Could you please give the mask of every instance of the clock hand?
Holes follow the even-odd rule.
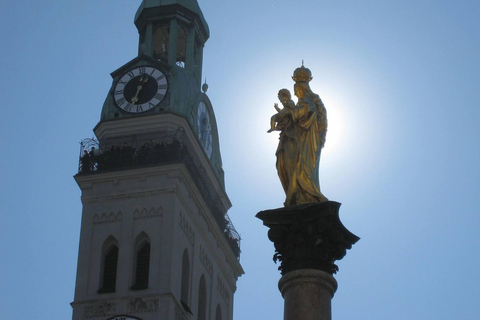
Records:
[[[141,84],[137,87],[137,91],[135,95],[131,100],[132,103],[135,104],[138,102],[138,95],[143,88],[143,84],[147,82],[148,82],[148,76],[142,76],[141,80],[140,78]]]
[[[148,81],[149,77],[147,76],[141,76],[143,77],[139,80],[143,83],[149,82]]]
[[[141,84],[140,86],[137,87],[137,91],[135,96],[131,99],[131,101],[133,104],[137,104],[136,103],[138,100],[138,95],[142,88]]]

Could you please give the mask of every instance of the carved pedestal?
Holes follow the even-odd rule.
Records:
[[[275,245],[274,262],[280,261],[279,269],[283,276],[280,280],[279,287],[285,300],[284,320],[331,320],[331,299],[337,287],[337,283],[332,275],[338,271],[338,267],[334,262],[343,258],[346,253],[359,238],[344,227],[339,218],[340,203],[331,201],[321,203],[307,204],[262,211],[257,214],[257,218],[261,219],[265,226],[269,227],[268,237]]]

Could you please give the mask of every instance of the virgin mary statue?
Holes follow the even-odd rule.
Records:
[[[295,82],[294,88],[295,94],[298,98],[297,104],[291,108],[282,109],[289,121],[285,121],[283,126],[279,126],[280,133],[279,144],[276,153],[277,160],[276,165],[278,174],[286,195],[285,206],[291,206],[300,204],[325,202],[329,200],[320,192],[319,177],[319,165],[321,150],[324,146],[327,128],[327,121],[326,110],[319,96],[311,91],[309,82],[312,78],[310,70],[305,68],[302,63],[302,67],[296,69],[292,78]]]

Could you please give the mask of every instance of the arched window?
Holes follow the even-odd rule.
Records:
[[[215,320],[222,320],[222,316],[220,304],[218,304],[216,310],[216,315]]]
[[[181,290],[181,294],[180,301],[182,305],[187,312],[191,313],[191,311],[189,307],[189,301],[190,279],[190,265],[188,251],[186,248],[183,253],[182,263],[182,267]]]
[[[197,314],[198,316],[197,320],[206,320],[207,299],[206,284],[205,278],[202,274],[199,284],[198,306]]]
[[[109,237],[105,242],[102,249],[102,257],[100,279],[100,288],[97,293],[108,293],[115,292],[116,286],[117,271],[118,255],[118,243],[115,238]]]
[[[186,55],[186,41],[187,39],[185,30],[181,27],[180,27],[178,31],[177,53],[176,62],[177,66],[183,67],[184,68],[185,67]]]
[[[168,62],[169,37],[169,27],[166,25],[161,25],[156,28],[154,38],[154,56],[158,59],[164,62]]]
[[[148,288],[149,275],[150,259],[150,241],[148,237],[144,232],[137,238],[135,249],[134,272],[134,283],[131,288],[133,290],[140,290]]]

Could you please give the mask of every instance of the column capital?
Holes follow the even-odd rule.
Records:
[[[338,267],[334,262],[343,258],[346,254],[346,250],[351,248],[360,238],[355,235],[345,228],[339,219],[339,211],[340,203],[331,201],[320,203],[305,204],[276,209],[261,211],[255,216],[263,221],[264,225],[270,228],[268,235],[269,239],[274,243],[276,251],[274,255],[274,261],[281,261],[279,269],[282,275],[301,269],[311,269],[320,270],[332,274],[338,272]]]

